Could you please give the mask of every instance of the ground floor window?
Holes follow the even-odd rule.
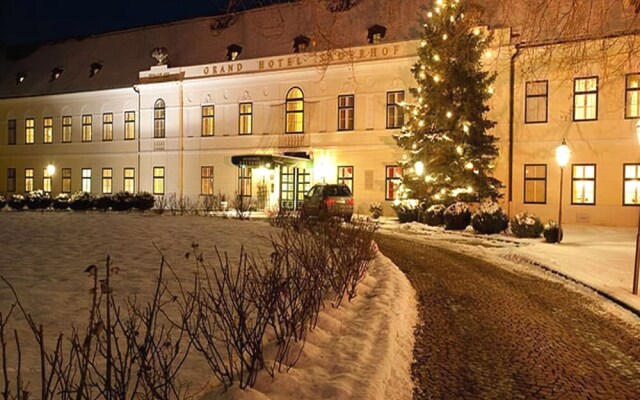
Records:
[[[526,164],[524,168],[524,203],[539,204],[546,204],[547,164]]]
[[[123,173],[124,180],[123,184],[123,188],[125,192],[134,193],[135,191],[135,169],[133,168],[124,168]]]
[[[624,188],[623,205],[640,205],[640,164],[624,164]]]
[[[206,195],[214,195],[214,185],[213,187],[214,179],[214,166],[201,166],[201,194]]]
[[[7,173],[7,192],[15,192],[16,190],[16,169],[14,168],[8,168]]]
[[[164,187],[164,167],[154,167],[153,170],[153,194],[158,195],[163,195],[165,190]]]
[[[338,166],[338,172],[337,183],[347,185],[353,194],[354,166]]]
[[[103,168],[102,171],[102,193],[105,194],[111,194],[112,192],[112,184],[113,172],[111,168]]]
[[[238,195],[242,197],[252,197],[252,172],[251,168],[244,166],[239,167],[238,184]]]
[[[29,192],[34,190],[34,169],[32,168],[26,168],[25,171],[25,192]]]
[[[572,204],[595,205],[596,164],[574,164],[572,167]]]
[[[89,193],[91,193],[91,188],[92,170],[89,168],[83,168],[82,171],[82,191]]]
[[[395,200],[397,196],[397,192],[401,182],[402,172],[402,168],[394,165],[395,166],[385,166],[385,200]]]
[[[64,193],[70,193],[71,191],[71,178],[72,174],[71,172],[71,168],[62,168],[61,172],[62,180],[62,185],[61,192]]]
[[[43,171],[43,191],[49,193],[51,193],[52,189],[52,178],[47,168],[46,167]]]

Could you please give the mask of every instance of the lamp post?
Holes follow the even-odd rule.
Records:
[[[564,169],[567,165],[569,161],[571,153],[569,148],[566,143],[564,138],[562,144],[556,148],[555,153],[557,162],[560,168],[560,186],[559,201],[558,224],[558,238],[557,242],[559,243],[563,240],[562,221],[562,208],[563,186],[563,177]]]
[[[638,292],[638,286],[640,271],[640,214],[639,212],[638,231],[637,229],[636,245],[635,258],[633,280],[632,293],[637,296]],[[639,144],[640,142],[640,119],[636,124],[636,133]]]

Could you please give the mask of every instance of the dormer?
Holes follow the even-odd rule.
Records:
[[[243,49],[242,46],[235,44],[233,44],[229,46],[228,45],[226,59],[228,61],[232,61],[237,60]]]
[[[307,36],[300,35],[294,39],[293,46],[293,52],[296,53],[300,53],[305,52],[309,49],[311,41],[310,38],[306,37]]]
[[[90,70],[89,77],[91,78],[97,75],[101,70],[103,65],[101,63],[95,62],[90,65]]]
[[[51,70],[51,77],[50,81],[52,82],[56,80],[62,75],[63,71],[64,71],[62,67],[56,67]]]
[[[368,34],[367,38],[369,44],[376,44],[380,43],[383,38],[385,37],[387,29],[386,27],[379,25],[374,25],[369,28],[368,29]]]

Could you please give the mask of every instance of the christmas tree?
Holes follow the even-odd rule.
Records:
[[[432,11],[427,12],[423,25],[424,29],[418,53],[419,59],[411,68],[418,86],[410,89],[414,102],[402,104],[409,115],[400,135],[395,136],[397,144],[406,151],[400,163],[404,172],[402,182],[403,197],[423,199],[428,203],[450,203],[454,201],[474,202],[490,198],[494,200],[500,196],[501,183],[492,176],[494,161],[498,154],[495,137],[488,132],[496,123],[485,118],[488,107],[486,103],[492,94],[495,75],[482,69],[482,59],[492,57],[488,46],[491,38],[483,29],[477,26],[477,20],[457,1],[436,0]]]

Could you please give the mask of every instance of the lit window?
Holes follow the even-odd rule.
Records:
[[[624,192],[623,205],[640,205],[640,164],[624,164]]]
[[[525,123],[547,123],[548,101],[548,81],[544,81],[540,81],[526,82],[525,107]]]
[[[304,52],[308,49],[310,44],[310,40],[308,37],[304,36],[299,36],[294,39],[293,49],[294,53],[300,53]]]
[[[401,167],[397,166],[386,166],[385,179],[385,200],[395,200],[397,195],[397,191],[401,183],[402,174],[403,172]]]
[[[134,193],[135,191],[135,169],[133,168],[124,168],[123,172],[124,180],[123,184],[123,188],[125,192]]]
[[[17,127],[16,120],[14,119],[12,120],[8,120],[7,123],[7,134],[8,132],[7,143],[9,145],[16,145],[17,143]]]
[[[337,183],[347,185],[352,193],[353,193],[354,166],[338,166],[338,170]]]
[[[203,136],[214,136],[215,122],[215,109],[213,105],[208,105],[206,106],[202,106],[202,111],[201,134]]]
[[[547,168],[546,164],[530,164],[524,166],[524,203],[541,204],[546,204],[546,199]]]
[[[248,168],[242,165],[239,169],[238,182],[238,190],[239,196],[244,197],[250,198],[252,195],[252,172],[251,168]]]
[[[112,192],[112,183],[113,173],[111,168],[103,168],[102,171],[102,193],[105,194],[111,194]]]
[[[28,144],[33,144],[35,140],[35,120],[32,118],[30,118],[25,120],[25,143]]]
[[[46,143],[52,143],[53,141],[53,119],[50,117],[45,117],[43,120],[43,142]]]
[[[48,169],[44,167],[43,174],[43,191],[49,193],[51,193],[52,189],[52,177],[49,173]]]
[[[246,103],[240,103],[239,108],[239,135],[248,135],[252,134],[252,105],[251,101]]]
[[[124,115],[124,123],[125,127],[124,138],[126,140],[131,140],[135,139],[135,112],[133,111],[127,111]]]
[[[342,95],[338,97],[338,130],[341,131],[354,130],[354,95]]]
[[[25,192],[30,192],[34,190],[34,169],[32,168],[26,168],[25,171]]]
[[[572,204],[576,204],[595,205],[595,192],[596,170],[596,164],[574,164],[572,167]]]
[[[92,179],[92,170],[89,168],[83,168],[82,171],[82,191],[89,193],[91,193]]]
[[[164,193],[164,167],[154,167],[153,170],[153,194],[158,195],[163,195]]]
[[[234,44],[229,46],[228,45],[226,59],[228,61],[232,61],[237,60],[242,51],[242,46],[241,46]]]
[[[64,143],[68,143],[72,141],[72,117],[70,116],[63,116],[62,119],[62,142]]]
[[[591,77],[589,78],[576,78],[574,82],[574,121],[582,121],[597,120],[598,91],[598,77]]]
[[[91,142],[92,140],[92,115],[83,115],[82,118],[82,141],[85,142]]]
[[[62,168],[61,172],[62,180],[62,185],[61,192],[64,193],[70,193],[71,191],[71,182],[72,173],[71,168]]]
[[[154,138],[165,138],[165,103],[162,99],[158,99],[154,105]]]
[[[286,133],[303,133],[304,119],[304,98],[302,90],[296,87],[290,89],[286,96]]]
[[[16,169],[14,168],[8,168],[7,171],[7,192],[15,192],[16,190]]]
[[[102,140],[105,141],[112,141],[113,139],[113,114],[111,113],[104,113],[103,116],[103,135]]]
[[[405,94],[404,91],[392,91],[387,93],[387,129],[401,128],[404,124],[404,113],[403,109],[399,104],[403,102]]]
[[[368,38],[368,43],[372,44],[376,44],[380,43],[383,38],[385,37],[386,33],[386,27],[378,25],[374,25],[368,29],[368,33],[367,40]]]
[[[214,166],[201,166],[201,194],[206,195],[214,195]]]
[[[640,73],[636,73],[634,74],[630,74],[626,76],[625,105],[626,103],[625,112],[625,118],[640,118]]]

